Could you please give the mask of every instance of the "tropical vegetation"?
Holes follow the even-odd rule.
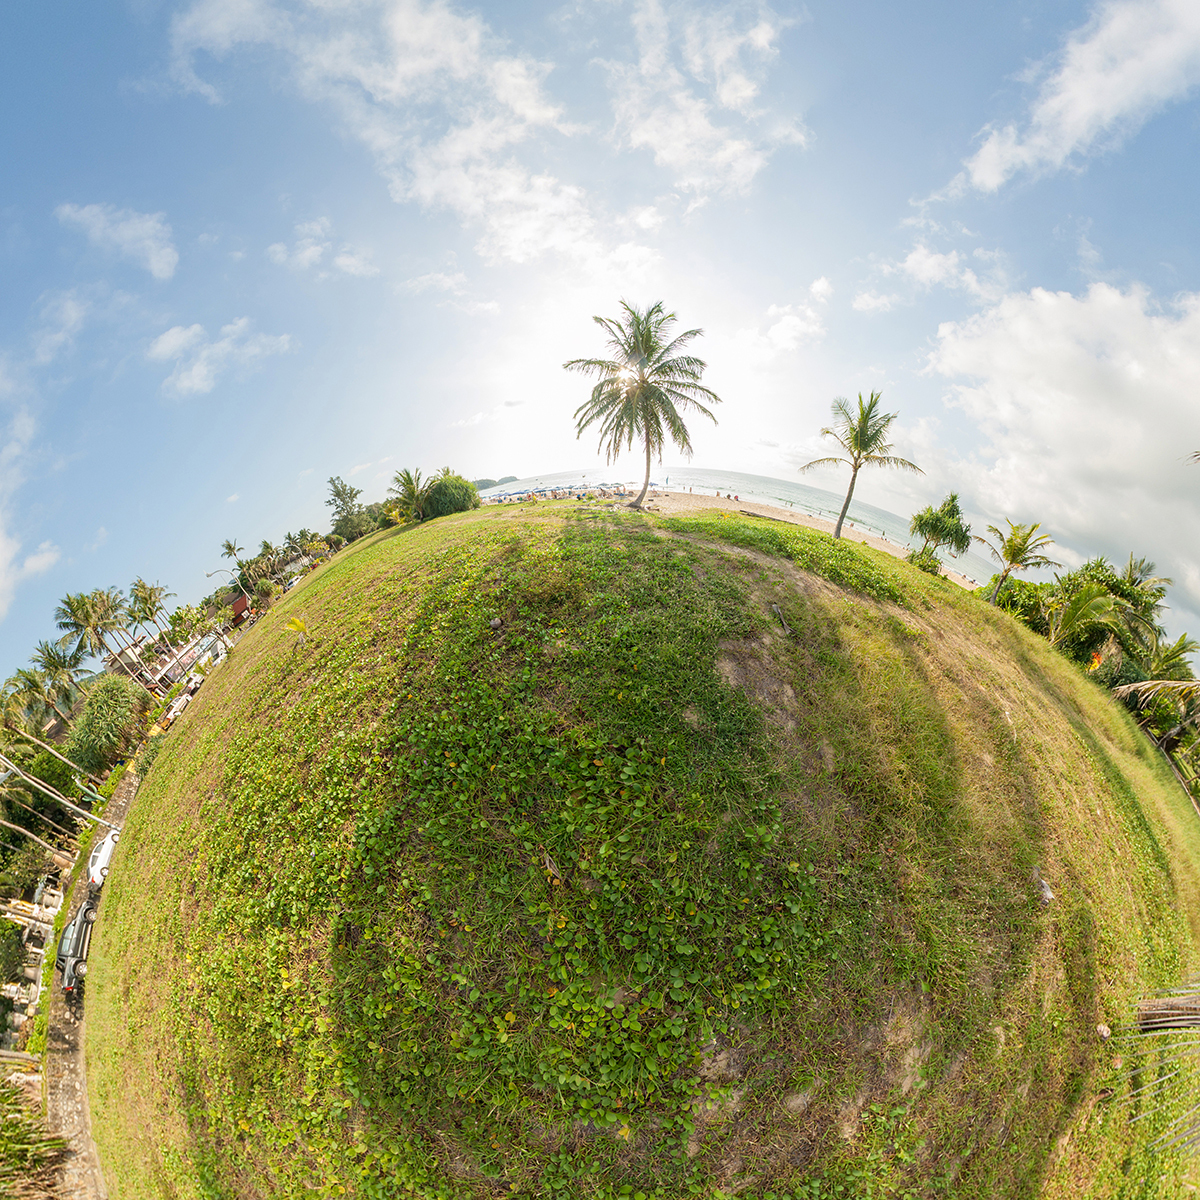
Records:
[[[909,553],[906,560],[930,574],[941,574],[942,563],[936,552],[944,547],[953,555],[961,555],[969,549],[972,539],[970,527],[964,520],[957,493],[951,493],[936,510],[931,504],[911,518],[910,533],[923,538],[923,544]]]
[[[1048,534],[1039,534],[1040,523],[1026,524],[1015,524],[1006,518],[1007,532],[994,525],[989,525],[988,530],[996,541],[978,539],[990,552],[1001,568],[995,579],[990,601],[994,605],[1001,590],[1012,573],[1062,565],[1050,559],[1042,552],[1054,543]]]
[[[477,486],[446,466],[429,478],[423,479],[420,470],[401,469],[395,473],[389,491],[388,513],[396,523],[418,522],[479,507],[480,501]]]
[[[700,382],[706,362],[682,351],[703,332],[700,328],[673,334],[677,316],[666,311],[660,301],[642,310],[621,301],[622,315],[614,319],[593,316],[593,320],[607,333],[609,358],[574,359],[562,364],[566,370],[598,377],[588,400],[575,411],[577,439],[594,423],[600,426],[600,445],[609,463],[614,462],[623,448],[631,448],[636,440],[645,447],[645,474],[641,491],[629,507],[641,508],[649,487],[652,455],[661,456],[667,437],[690,459],[694,448],[683,415],[695,411],[716,423],[716,416],[704,405],[720,403],[720,397]]]
[[[851,409],[849,400],[844,397],[835,398],[832,404],[833,424],[821,429],[821,436],[833,438],[845,452],[845,456],[828,456],[812,460],[799,468],[801,474],[821,466],[842,464],[851,466],[851,476],[845,499],[835,525],[833,538],[840,538],[847,511],[851,502],[859,472],[866,466],[881,466],[923,473],[919,467],[905,459],[891,455],[893,445],[886,440],[891,426],[899,413],[884,413],[879,410],[882,393],[872,392],[866,402],[859,392],[856,411]]]

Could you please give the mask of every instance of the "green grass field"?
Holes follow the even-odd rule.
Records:
[[[1139,994],[1176,981],[1195,963],[1200,822],[1151,745],[1105,693],[1003,613],[894,559],[796,527],[718,515],[673,521],[602,513],[567,503],[487,510],[373,536],[314,573],[247,635],[168,736],[127,820],[93,946],[88,1003],[88,1069],[94,1131],[113,1197],[482,1197],[1171,1196],[1188,1194],[1187,1162],[1147,1150],[1170,1109],[1129,1125],[1122,1071],[1095,1026],[1126,1021]],[[1030,876],[1037,864],[1058,898],[1043,910]],[[306,643],[285,627],[293,615],[307,622]]]

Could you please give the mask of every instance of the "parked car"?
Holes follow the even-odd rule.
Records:
[[[98,890],[102,887],[109,871],[111,859],[116,845],[119,840],[119,831],[113,829],[94,848],[89,858],[88,867],[88,882],[91,887]]]
[[[56,968],[62,972],[62,985],[64,993],[69,997],[77,995],[81,992],[83,979],[87,972],[87,959],[93,926],[98,914],[95,897],[89,896],[75,917],[65,928],[59,942],[56,959]]]

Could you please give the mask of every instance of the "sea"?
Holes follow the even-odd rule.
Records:
[[[795,482],[740,472],[682,467],[652,476],[651,487],[676,491],[692,489],[694,494],[735,495],[778,507],[794,509],[835,523],[845,496]],[[547,490],[622,486],[636,495],[642,482],[626,480],[609,469],[594,468],[586,471],[568,471],[531,476],[481,491],[481,498],[493,498]],[[860,530],[882,538],[905,550],[911,547],[909,519],[855,499],[847,511],[847,523]],[[948,567],[978,582],[989,580],[995,572],[994,564],[977,552],[969,551],[957,558],[945,555],[943,559]]]

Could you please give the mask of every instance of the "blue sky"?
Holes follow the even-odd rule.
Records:
[[[206,593],[225,537],[249,546],[303,526],[327,528],[326,478],[341,474],[377,500],[397,468],[452,466],[473,478],[593,465],[595,443],[575,440],[572,416],[587,387],[560,364],[601,348],[591,315],[658,298],[706,333],[699,346],[722,402],[717,428],[695,428],[695,465],[795,478],[797,465],[826,452],[818,436],[833,397],[880,389],[896,421],[897,451],[925,467],[924,476],[864,475],[859,497],[904,515],[957,489],[975,524],[1042,520],[1072,565],[1093,554],[1150,556],[1174,579],[1172,629],[1200,631],[1200,468],[1184,460],[1200,443],[1200,267],[1195,236],[1200,10],[1191,0],[972,5],[575,3],[471,6],[396,0],[281,4],[270,0],[135,1],[122,6],[8,7],[0,32],[0,622],[0,678],[24,662],[64,592],[157,579],[187,601]],[[838,491],[846,480],[832,471],[805,480]]]

